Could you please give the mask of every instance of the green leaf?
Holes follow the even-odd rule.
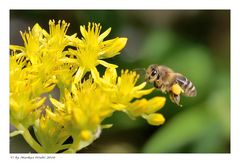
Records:
[[[209,118],[205,115],[205,111],[198,107],[193,109],[187,110],[180,114],[179,114],[169,121],[164,124],[163,128],[159,129],[145,145],[143,149],[143,152],[149,153],[166,152],[177,152],[179,148],[183,147],[189,143],[197,139],[203,134],[210,122],[209,123]]]

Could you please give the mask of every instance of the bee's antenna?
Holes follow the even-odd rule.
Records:
[[[144,75],[146,71],[146,69],[144,68],[134,68],[133,71],[134,71],[141,76],[145,76]]]
[[[134,68],[133,71],[146,71],[146,69],[144,68]]]

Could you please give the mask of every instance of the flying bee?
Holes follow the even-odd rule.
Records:
[[[174,72],[173,70],[166,66],[153,64],[147,68],[145,76],[145,80],[151,83],[154,83],[154,86],[159,89],[164,93],[169,93],[169,98],[170,96],[171,101],[179,106],[183,106],[180,103],[180,95],[183,94],[184,96],[193,97],[197,95],[197,92],[195,87],[192,82],[185,77],[185,76],[179,73]]]

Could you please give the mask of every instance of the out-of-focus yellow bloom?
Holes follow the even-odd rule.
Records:
[[[64,148],[63,144],[70,135],[66,132],[66,130],[61,124],[57,123],[51,119],[47,112],[44,116],[42,115],[39,119],[35,121],[34,128],[34,132],[36,136],[37,140],[38,140],[42,147],[46,152],[47,153],[55,153],[59,151],[60,149],[64,149]],[[52,110],[48,107],[44,108],[49,111]]]
[[[21,122],[25,127],[29,127],[40,114],[39,108],[44,104],[45,98],[43,98],[39,97],[38,89],[44,88],[34,74],[34,71],[28,68],[23,68],[27,63],[21,58],[13,54],[13,55],[10,56],[10,119],[11,123],[17,124],[17,122]]]

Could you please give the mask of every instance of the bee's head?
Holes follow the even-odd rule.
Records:
[[[147,68],[145,76],[145,80],[149,82],[153,82],[157,79],[159,74],[158,69],[158,65],[154,64],[152,65],[151,65]]]

